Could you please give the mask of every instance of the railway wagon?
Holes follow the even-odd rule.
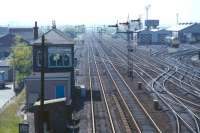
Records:
[[[165,38],[165,40],[166,44],[167,44],[172,47],[174,48],[178,48],[180,44],[180,40],[179,42],[178,38],[174,37],[169,37],[169,36]]]

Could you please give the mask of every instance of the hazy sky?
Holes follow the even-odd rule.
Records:
[[[55,19],[57,24],[107,24],[116,23],[117,19],[120,21],[126,21],[128,13],[131,19],[137,19],[140,14],[144,20],[145,18],[145,6],[151,3],[151,7],[149,10],[149,18],[161,19],[161,24],[176,24],[176,13],[179,13],[179,22],[200,21],[200,0],[1,0],[0,17],[0,25],[4,25],[8,23],[13,24],[20,24],[24,23],[30,26],[36,19],[40,25],[46,24],[50,25],[52,20]]]

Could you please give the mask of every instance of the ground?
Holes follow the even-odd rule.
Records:
[[[24,103],[25,97],[25,90],[23,90],[17,97],[13,98],[11,102],[7,105],[6,106],[4,110],[0,113],[0,133],[18,133],[19,129],[18,128],[18,124],[23,120],[22,116],[20,112],[21,107]]]
[[[0,111],[4,105],[14,96],[15,96],[15,94],[13,88],[13,84],[12,83],[8,83],[10,84],[6,85],[6,88],[1,90],[0,91]]]

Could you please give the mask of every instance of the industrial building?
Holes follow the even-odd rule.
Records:
[[[146,28],[141,30],[138,30],[137,33],[137,39],[138,45],[154,45],[165,44],[165,39],[167,36],[171,36],[171,32],[166,30],[162,28],[158,28],[159,24],[159,20],[146,20],[145,23]]]
[[[167,30],[171,32],[172,36],[177,37],[180,42],[183,43],[195,43],[200,42],[200,24],[198,23],[179,23],[179,24],[172,26],[166,29]]]
[[[141,30],[138,30],[137,33],[137,41],[139,45],[149,45],[154,44],[152,45],[161,44],[167,44],[166,41],[166,37],[170,37],[177,38],[177,40],[181,43],[196,43],[200,42],[200,24],[198,23],[180,23],[176,25],[164,29],[158,28],[159,22],[158,20],[146,20],[145,23],[146,28]]]
[[[164,29],[155,29],[147,30],[149,29],[144,29],[136,32],[138,32],[138,41],[137,41],[139,45],[154,45],[165,44],[165,39],[166,37],[171,35],[171,32],[168,31]]]

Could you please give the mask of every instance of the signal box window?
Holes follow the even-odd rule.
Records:
[[[71,62],[71,49],[63,48],[51,47],[53,48],[49,48],[48,51],[48,66],[51,67],[71,67],[72,63]]]

